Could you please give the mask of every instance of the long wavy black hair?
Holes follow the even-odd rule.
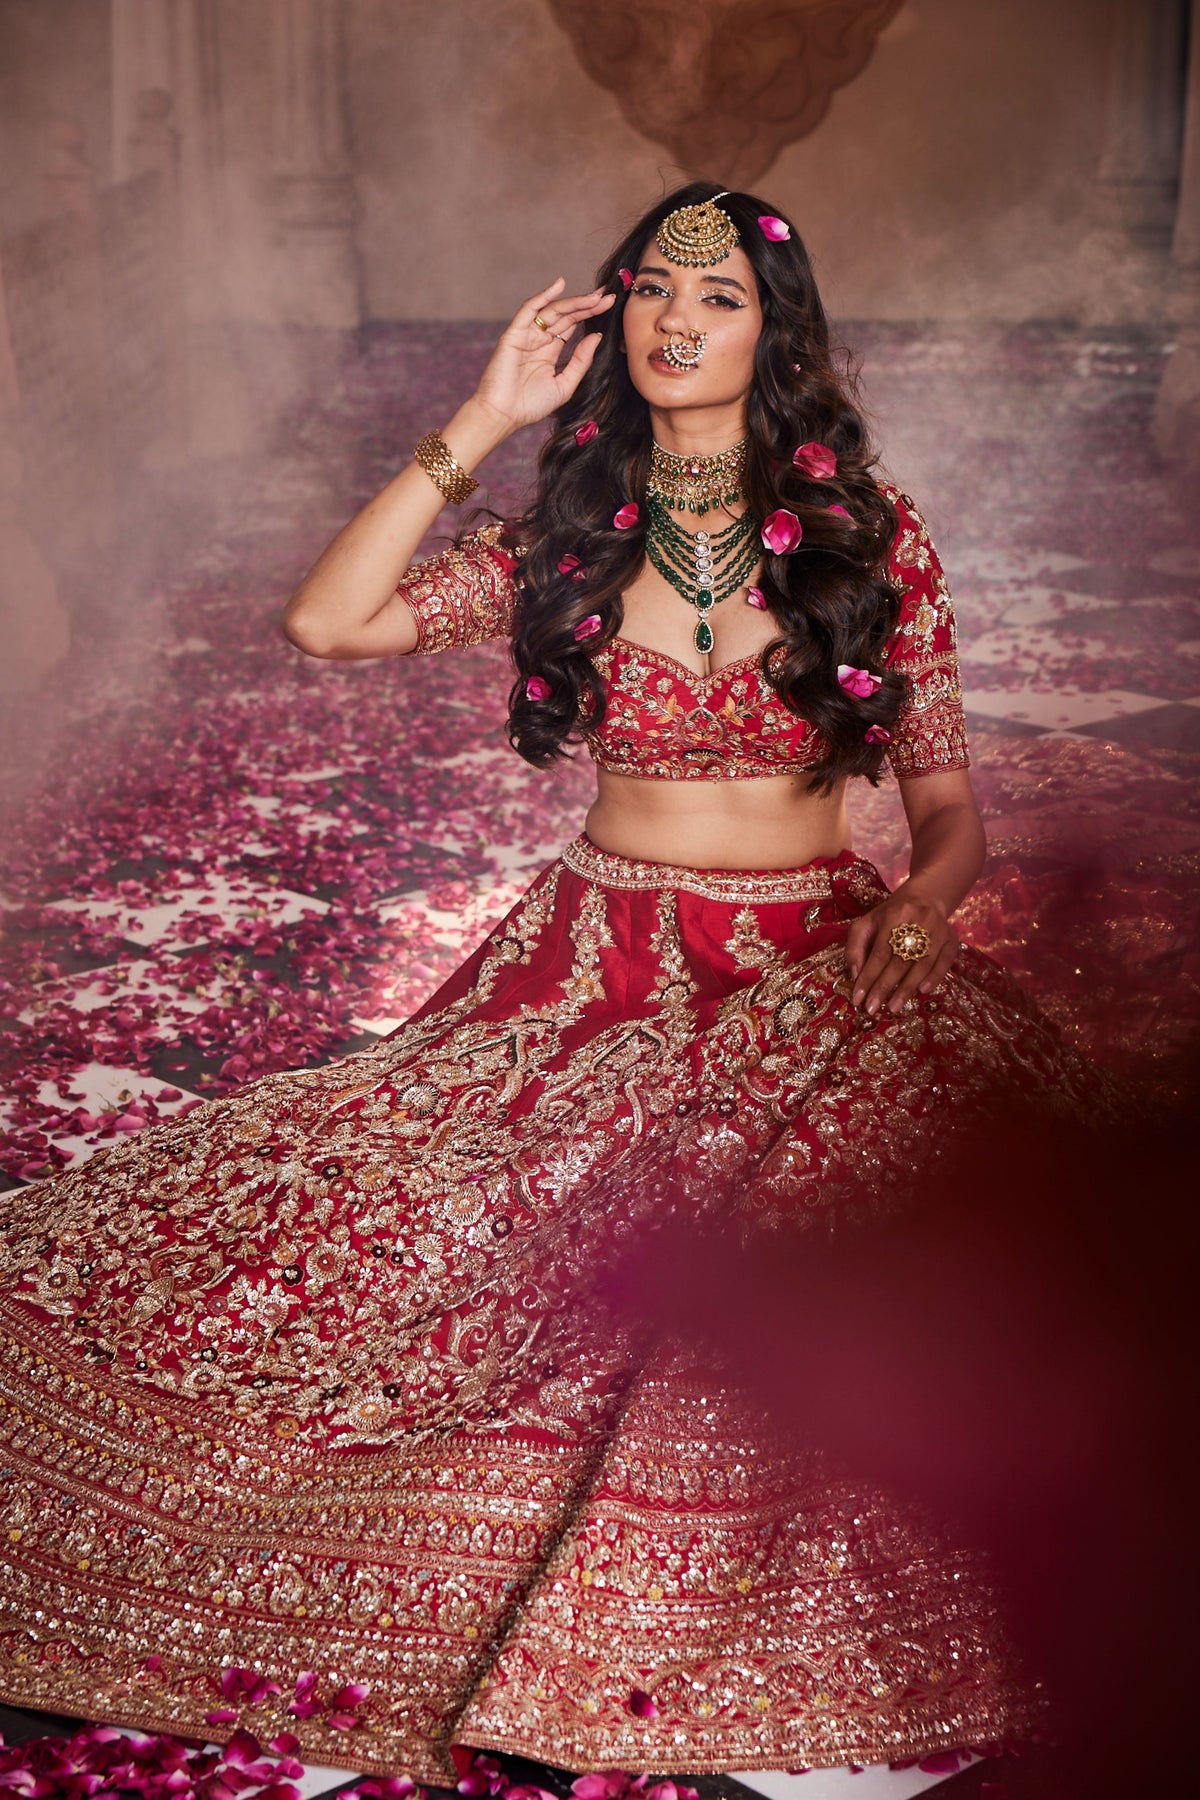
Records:
[[[906,692],[905,678],[883,666],[885,643],[897,620],[899,600],[885,573],[898,516],[871,473],[876,459],[847,374],[838,370],[808,253],[793,226],[787,241],[768,240],[757,221],[773,209],[753,195],[733,191],[720,198],[755,272],[763,316],[747,410],[748,449],[743,489],[749,510],[760,521],[781,507],[797,515],[804,530],[801,548],[785,556],[765,550],[760,584],[780,632],[763,653],[763,673],[789,710],[811,722],[830,747],[811,773],[817,791],[828,791],[845,775],[878,779],[884,748],[865,736],[871,726],[890,729]],[[617,530],[612,520],[624,501],[644,502],[651,447],[650,410],[631,380],[621,346],[626,289],[619,271],[638,267],[645,247],[669,212],[717,195],[716,185],[699,181],[674,191],[642,216],[600,266],[597,284],[617,293],[616,305],[595,326],[603,341],[575,394],[555,413],[539,459],[537,494],[524,516],[508,523],[506,541],[521,552],[512,649],[517,675],[510,696],[508,737],[525,760],[544,767],[599,726],[605,714],[604,686],[592,657],[622,629],[622,592],[643,566],[646,506],[635,529]],[[793,451],[813,440],[837,453],[836,476],[817,480],[793,465]],[[855,699],[837,684],[839,663],[882,675],[882,684],[869,699]],[[576,625],[595,613],[603,629],[581,644],[574,637]],[[581,446],[575,432],[588,419],[600,429]]]

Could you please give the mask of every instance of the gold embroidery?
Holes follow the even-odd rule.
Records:
[[[874,871],[852,857],[795,871],[695,871],[622,861],[580,840],[493,931],[458,996],[338,1066],[269,1077],[0,1205],[9,1277],[0,1312],[0,1517],[11,1568],[0,1598],[0,1687],[14,1703],[203,1735],[222,1666],[256,1666],[283,1690],[251,1718],[259,1733],[295,1727],[308,1758],[449,1783],[452,1740],[521,1750],[562,1766],[714,1769],[882,1759],[1021,1730],[1029,1716],[979,1569],[929,1526],[750,1430],[729,1398],[590,1303],[610,1251],[683,1201],[697,1226],[732,1209],[746,1229],[836,1225],[901,1196],[998,1074],[1054,1089],[1058,1103],[1096,1106],[1096,1086],[996,968],[968,952],[937,996],[900,1018],[866,1024],[850,1005],[841,943],[846,920],[884,892]],[[352,1747],[321,1718],[296,1723],[285,1711],[297,1673],[372,1688]],[[633,1719],[632,1687],[655,1693],[658,1719]]]

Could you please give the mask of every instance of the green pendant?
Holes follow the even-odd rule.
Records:
[[[714,644],[714,638],[711,626],[706,618],[701,616],[697,623],[694,633],[694,646],[699,654],[706,655],[712,651]]]

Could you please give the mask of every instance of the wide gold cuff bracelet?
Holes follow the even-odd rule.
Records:
[[[450,503],[456,505],[464,503],[479,485],[456,460],[438,431],[434,430],[427,433],[414,448],[414,456],[418,463]]]

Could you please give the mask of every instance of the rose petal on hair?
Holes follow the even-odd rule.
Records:
[[[571,574],[582,566],[579,558],[571,553],[565,553],[557,563],[558,572],[565,574]]]
[[[577,624],[574,630],[574,637],[577,642],[583,642],[599,634],[602,629],[602,621],[599,615],[593,613],[588,615]]]
[[[873,674],[867,670],[840,663],[837,668],[837,677],[839,685],[849,694],[857,698],[869,698],[882,684],[882,678]]]
[[[793,453],[793,464],[802,472],[817,480],[831,479],[837,472],[837,454],[825,444],[815,441],[809,441],[799,446]]]
[[[774,215],[760,215],[757,222],[765,237],[772,242],[777,242],[789,240],[791,236],[790,228],[784,220]]]
[[[543,677],[535,675],[530,677],[525,684],[525,692],[528,699],[535,702],[544,701],[550,697],[552,690],[550,685]]]
[[[826,510],[831,515],[836,515],[851,521],[852,517],[847,508],[839,504],[834,504]]]
[[[577,445],[582,446],[593,440],[598,435],[599,429],[597,421],[590,418],[577,428],[574,434]]]
[[[797,516],[787,509],[777,509],[768,516],[761,529],[761,538],[764,545],[774,553],[780,555],[788,554],[798,549],[803,537],[803,529]]]
[[[746,603],[757,610],[766,610],[768,606],[767,599],[759,587],[752,585],[747,589]]]
[[[613,525],[618,530],[629,530],[638,524],[640,519],[640,509],[636,502],[628,502],[622,506],[614,516]]]
[[[630,1696],[629,1709],[637,1718],[650,1719],[658,1716],[659,1710],[651,1695],[641,1689],[633,1689]]]
[[[873,744],[890,742],[892,734],[884,727],[879,725],[871,725],[864,735],[864,741]]]
[[[632,286],[634,279],[633,271],[626,267],[621,267],[618,272],[618,276],[624,287],[627,290]]]

